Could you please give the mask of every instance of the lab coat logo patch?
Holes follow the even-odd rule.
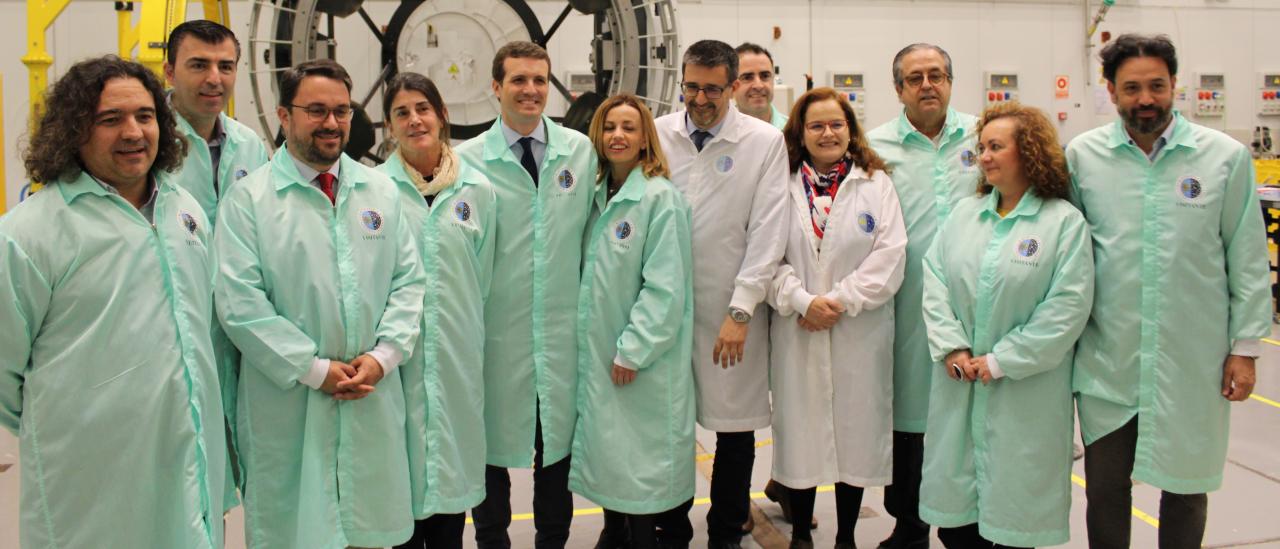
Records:
[[[1198,178],[1191,176],[1185,176],[1179,179],[1178,188],[1180,195],[1185,199],[1189,201],[1193,201],[1200,197],[1203,191],[1203,187]]]
[[[198,224],[195,218],[189,213],[185,211],[179,212],[179,221],[184,228],[190,235],[194,236],[198,229]]]
[[[1016,250],[1018,255],[1023,258],[1030,259],[1034,258],[1040,250],[1040,244],[1037,238],[1033,237],[1022,239],[1018,244]]]
[[[717,158],[715,165],[717,171],[722,174],[726,174],[733,170],[734,164],[733,157],[726,155]]]
[[[629,221],[623,220],[618,223],[615,228],[614,233],[615,238],[620,241],[624,241],[631,237],[633,233],[633,226]]]
[[[867,211],[863,211],[858,214],[857,219],[858,227],[866,234],[870,234],[874,233],[877,227],[877,221],[871,213]]]
[[[962,165],[967,168],[972,168],[976,163],[976,154],[972,150],[966,149],[961,152],[959,156]]]
[[[237,169],[234,175],[235,179],[238,180],[248,175],[248,171],[242,168],[241,169]]]
[[[459,200],[455,203],[454,212],[456,219],[461,222],[466,222],[470,220],[472,212],[471,208],[467,202]]]
[[[572,171],[566,168],[561,170],[557,176],[556,179],[557,186],[562,190],[567,192],[573,189],[576,183],[576,179]]]
[[[383,225],[383,218],[381,214],[375,210],[371,209],[361,212],[360,216],[362,224],[369,232],[376,234],[380,231]]]

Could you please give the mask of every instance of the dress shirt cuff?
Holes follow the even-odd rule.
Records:
[[[614,356],[615,357],[613,361],[614,364],[633,371],[638,371],[639,368],[633,363],[627,360],[619,353]]]
[[[384,377],[391,374],[398,366],[403,359],[402,355],[395,347],[390,344],[380,341],[373,349],[365,353],[377,360],[382,368]]]
[[[994,353],[988,353],[985,357],[989,371],[993,379],[1000,379],[1006,375],[1000,367],[997,359]]]
[[[324,358],[314,357],[310,370],[297,381],[313,389],[319,390],[326,379],[330,364],[330,360]]]
[[[1261,340],[1257,339],[1239,339],[1233,341],[1231,352],[1232,355],[1257,358],[1261,356]]]

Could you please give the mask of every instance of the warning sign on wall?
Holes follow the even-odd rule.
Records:
[[[1069,99],[1069,75],[1059,75],[1055,77],[1055,95],[1056,99]]]

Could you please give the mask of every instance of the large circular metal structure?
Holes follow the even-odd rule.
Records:
[[[553,72],[550,80],[569,106],[565,113],[548,113],[567,126],[584,131],[596,106],[609,95],[627,91],[641,97],[657,117],[671,111],[678,98],[679,65],[676,56],[679,50],[674,0],[569,0],[553,24],[545,31],[526,0],[403,0],[386,26],[378,26],[361,6],[361,0],[254,0],[250,25],[249,74],[259,121],[266,133],[281,139],[274,110],[282,72],[291,65],[318,58],[334,58],[339,42],[334,31],[335,18],[358,14],[380,47],[382,68],[374,82],[356,82],[352,97],[358,107],[346,153],[354,157],[380,161],[387,147],[379,108],[368,108],[387,80],[400,71],[414,71],[428,76],[438,85],[449,111],[453,137],[465,139],[479,134],[491,125],[501,109],[491,90],[491,59],[498,48],[509,41],[526,40],[546,46],[573,10],[593,16],[593,37],[581,46],[594,73],[594,90],[573,95]],[[370,37],[358,35],[343,40],[367,42]]]

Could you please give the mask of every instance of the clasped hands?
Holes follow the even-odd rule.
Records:
[[[330,360],[328,372],[320,388],[324,392],[332,395],[335,400],[356,400],[366,397],[374,391],[375,385],[384,377],[384,371],[381,364],[369,354],[362,354],[348,364],[335,359]]]
[[[973,357],[969,349],[955,350],[948,354],[943,362],[943,366],[948,376],[957,381],[975,381],[979,380],[985,385],[994,380],[985,356]]]
[[[811,301],[807,311],[797,319],[798,324],[804,329],[811,332],[815,332],[829,329],[835,325],[847,308],[837,300],[818,295]]]

